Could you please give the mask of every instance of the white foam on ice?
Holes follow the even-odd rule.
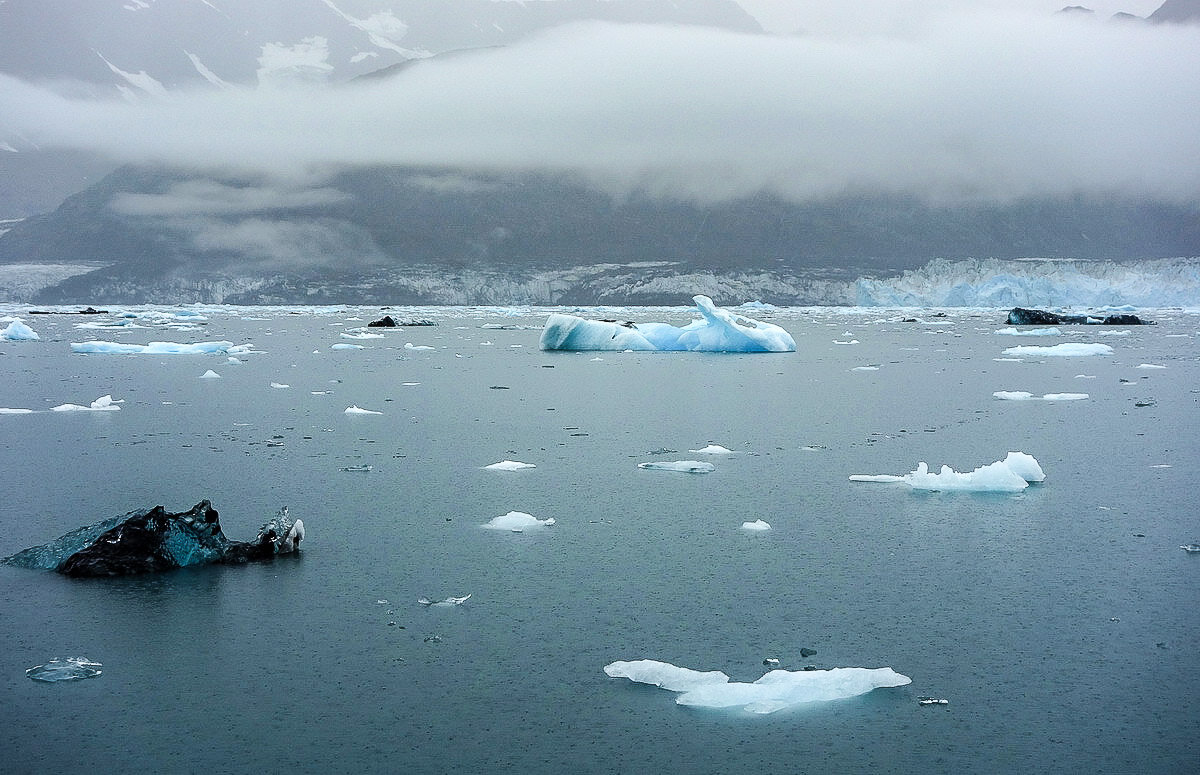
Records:
[[[1038,462],[1033,456],[1020,452],[1009,452],[1005,459],[977,468],[969,472],[957,472],[944,464],[937,474],[929,473],[927,464],[923,461],[919,463],[917,469],[903,476],[854,474],[849,477],[850,481],[861,482],[904,482],[914,489],[938,491],[995,492],[1019,492],[1025,489],[1029,483],[1044,481],[1045,475]]]
[[[1003,355],[1016,356],[1078,357],[1112,354],[1113,348],[1108,345],[1096,343],[1064,343],[1059,345],[1049,346],[1018,346],[1003,350]]]
[[[486,470],[511,471],[523,470],[535,468],[535,465],[518,461],[504,460],[483,467]]]
[[[541,520],[527,513],[510,510],[507,514],[495,517],[481,527],[489,529],[516,532],[547,527],[555,524],[556,520],[552,518]]]
[[[540,344],[542,350],[668,351],[741,352],[794,352],[796,347],[793,337],[779,326],[745,317],[718,307],[706,296],[698,295],[693,298],[701,317],[686,326],[678,327],[664,323],[621,323],[583,319],[575,316],[557,313],[551,315],[543,329]]]
[[[357,405],[351,405],[344,410],[344,414],[351,415],[383,415],[381,411],[370,410],[358,407]]]
[[[1024,330],[1013,327],[1008,327],[994,332],[999,335],[1022,336],[1057,336],[1061,335],[1061,330],[1055,327],[1030,329]]]
[[[684,461],[662,461],[641,463],[637,464],[639,468],[651,470],[659,470],[689,473],[707,473],[715,470],[715,466],[710,462],[682,460]]]
[[[202,342],[191,344],[168,342],[153,342],[143,345],[94,340],[80,343],[71,343],[71,351],[77,353],[173,355],[178,354],[202,354],[222,352],[250,352],[251,345],[235,345],[231,342],[223,341]]]
[[[116,411],[120,409],[119,403],[124,401],[112,399],[111,395],[104,395],[93,401],[87,406],[68,403],[52,407],[50,411],[58,412],[81,411]]]
[[[766,714],[813,702],[825,702],[857,696],[879,688],[903,686],[911,683],[911,679],[888,668],[868,668],[848,667],[809,671],[771,670],[753,683],[734,682],[721,671],[700,672],[653,660],[614,661],[603,668],[607,675],[656,686],[679,693],[675,703],[687,706],[709,708],[739,708],[754,714]]]
[[[772,529],[771,525],[762,519],[759,519],[752,522],[748,521],[742,523],[741,529],[749,531],[768,531]]]
[[[0,340],[11,341],[36,341],[40,339],[39,335],[23,322],[19,319],[13,319],[0,333]]]

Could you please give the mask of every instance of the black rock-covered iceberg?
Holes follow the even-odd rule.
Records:
[[[296,552],[304,535],[303,522],[289,518],[286,506],[262,527],[254,540],[249,542],[231,541],[222,532],[217,511],[205,499],[187,511],[172,514],[160,505],[147,510],[135,511],[74,530],[49,543],[24,550],[3,560],[4,564],[51,570],[73,577],[119,576],[162,571],[189,566],[214,563],[239,563],[272,559],[276,555]]]
[[[1138,325],[1153,324],[1149,321],[1144,321],[1134,314],[1116,314],[1100,317],[1085,315],[1069,315],[1040,310],[1016,307],[1008,313],[1007,324],[1012,325],[1061,325],[1068,324],[1091,325]]]

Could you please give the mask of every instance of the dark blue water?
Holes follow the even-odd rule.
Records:
[[[211,498],[230,538],[247,539],[283,503],[309,528],[302,555],[266,565],[193,569],[138,579],[84,581],[0,565],[0,698],[6,770],[478,772],[1188,772],[1196,763],[1200,558],[1178,548],[1200,538],[1195,492],[1200,374],[1197,315],[1159,312],[1160,325],[1109,337],[1093,327],[1042,339],[1001,336],[1003,312],[965,310],[917,324],[891,313],[787,310],[773,317],[795,336],[800,351],[782,355],[540,353],[537,330],[484,330],[482,323],[540,324],[544,317],[434,309],[439,326],[390,331],[360,351],[330,352],[341,332],[382,314],[371,310],[307,314],[213,311],[202,330],[77,331],[75,317],[26,317],[43,341],[0,344],[0,407],[41,409],[109,394],[126,401],[118,413],[0,415],[4,496],[0,503],[0,556],[102,518],[160,503],[175,511]],[[605,677],[605,663],[646,657],[754,681],[768,656],[786,667],[889,666],[913,679],[912,685],[764,716],[677,707],[670,692]],[[846,481],[851,473],[907,473],[920,461],[966,470],[1000,459],[1011,449],[1035,455],[1048,479],[1018,495],[928,493]],[[71,355],[69,341],[252,341],[260,352],[229,365],[223,356]],[[1006,346],[1102,341],[1115,347],[1110,357],[996,361]],[[102,677],[54,686],[25,679],[25,668],[76,654],[104,663]],[[649,459],[690,459],[710,441],[738,451],[705,476],[638,470]],[[558,522],[544,531],[511,535],[478,526],[513,509]],[[1089,392],[1089,400],[1062,403],[997,401],[992,391]],[[462,607],[424,609],[415,600],[470,594]],[[538,465],[512,474],[480,470],[506,457]],[[686,321],[680,310],[624,312],[631,319]],[[758,518],[775,528],[759,535],[738,528]],[[381,416],[344,416],[350,404],[383,412]],[[923,694],[949,699],[948,706],[919,707]]]

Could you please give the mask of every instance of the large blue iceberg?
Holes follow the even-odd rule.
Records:
[[[303,521],[289,518],[285,507],[261,528],[257,537],[251,542],[233,541],[224,536],[217,512],[206,499],[185,512],[169,513],[161,506],[122,515],[76,529],[49,543],[29,548],[2,560],[5,564],[56,571],[67,576],[86,577],[130,575],[212,563],[238,563],[267,560],[277,555],[296,552],[304,535]]]
[[[751,319],[717,307],[708,296],[696,295],[693,299],[702,317],[683,327],[658,322],[636,323],[586,319],[564,314],[552,314],[543,329],[540,344],[542,350],[592,351],[596,350],[617,351],[786,352],[796,351],[795,341],[787,331],[776,325]]]

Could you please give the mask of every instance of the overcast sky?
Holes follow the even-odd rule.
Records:
[[[1111,23],[1046,14],[1044,2],[943,3],[951,12],[922,13],[891,29],[868,35],[753,36],[708,29],[586,24],[550,31],[511,47],[422,62],[396,78],[355,86],[299,85],[205,90],[91,101],[0,76],[0,142],[91,149],[122,162],[153,162],[243,171],[317,187],[330,169],[353,164],[424,164],[493,169],[543,168],[578,172],[618,193],[631,190],[710,200],[769,190],[797,199],[860,191],[909,193],[937,202],[1003,200],[1030,195],[1110,193],[1200,202],[1200,27]],[[979,11],[990,5],[1030,6],[1032,13]],[[857,4],[926,7],[926,2]]]

